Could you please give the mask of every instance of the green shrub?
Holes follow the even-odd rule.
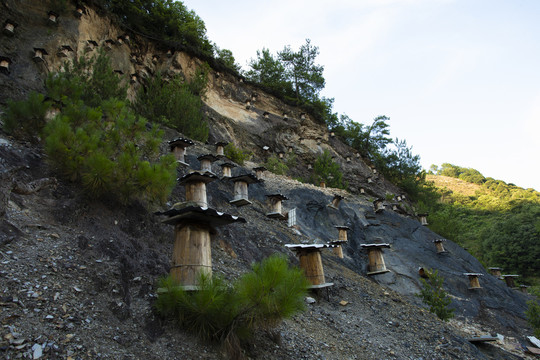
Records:
[[[26,138],[39,135],[46,122],[45,118],[47,111],[50,107],[51,103],[49,101],[45,101],[45,95],[31,91],[27,100],[15,101],[8,100],[6,110],[4,116],[4,122],[3,127],[6,132],[18,138]]]
[[[224,151],[225,156],[236,163],[240,165],[244,165],[244,162],[248,160],[254,155],[250,152],[244,151],[240,148],[235,146],[233,143],[230,143],[225,146]]]
[[[90,198],[109,198],[125,203],[137,199],[149,203],[165,201],[175,183],[176,165],[172,154],[158,159],[158,148],[163,133],[155,126],[147,130],[145,120],[131,113],[125,103],[117,100],[110,100],[102,103],[102,109],[86,107],[81,103],[68,105],[64,112],[49,122],[44,130],[46,151],[52,164],[69,180],[81,183]]]
[[[314,171],[311,177],[311,182],[318,185],[321,181],[325,182],[327,186],[335,188],[340,188],[344,189],[348,186],[342,182],[343,175],[338,164],[332,160],[330,153],[325,149],[323,153],[316,159],[313,170]]]
[[[167,82],[163,80],[161,74],[158,74],[150,80],[145,88],[141,87],[138,92],[133,107],[136,112],[151,121],[157,121],[176,129],[187,137],[202,141],[206,141],[209,133],[208,125],[204,120],[202,111],[203,103],[200,97],[192,92],[190,85],[200,92],[199,85],[191,85],[183,80],[182,76],[177,76],[171,79]]]
[[[270,329],[278,325],[283,320],[306,308],[303,301],[309,283],[299,268],[290,268],[285,257],[281,255],[274,255],[253,265],[252,270],[231,285],[218,277],[210,278],[202,273],[199,279],[199,291],[188,292],[176,285],[170,276],[159,281],[158,297],[155,304],[156,311],[163,316],[176,318],[181,326],[204,339],[218,341],[223,344],[232,358],[241,357],[241,343],[249,339],[253,332],[259,329]]]
[[[453,317],[454,317],[454,309],[447,307],[451,304],[451,299],[443,288],[443,278],[439,276],[437,270],[426,269],[426,273],[428,276],[427,282],[425,279],[421,279],[421,281],[423,286],[419,294],[415,295],[421,298],[425,304],[429,305],[430,312],[435,313],[441,320],[446,321]]]
[[[101,49],[97,56],[87,59],[83,57],[76,59],[71,62],[65,62],[61,71],[49,74],[45,82],[45,86],[47,91],[47,95],[55,101],[60,102],[64,104],[77,102],[81,100],[87,105],[93,107],[99,107],[103,101],[114,98],[121,100],[125,99],[127,95],[127,87],[122,85],[120,77],[113,71],[109,58]]]
[[[280,175],[286,175],[289,170],[289,168],[286,163],[282,162],[277,156],[273,155],[268,158],[268,159],[264,165],[268,170],[269,171],[275,174]]]
[[[530,292],[536,296],[536,298],[527,302],[528,307],[525,313],[528,323],[532,327],[534,332],[534,336],[540,337],[540,298],[537,296],[540,296],[540,291],[532,291]]]

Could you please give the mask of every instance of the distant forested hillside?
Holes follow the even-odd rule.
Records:
[[[436,232],[458,243],[464,247],[487,266],[504,268],[503,273],[516,273],[523,276],[522,282],[538,284],[540,279],[540,193],[532,189],[523,189],[503,181],[483,176],[479,171],[445,163],[440,167],[432,165],[427,178],[428,183],[431,181],[439,200],[419,205],[429,212],[429,227]]]

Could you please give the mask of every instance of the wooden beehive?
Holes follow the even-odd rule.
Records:
[[[196,204],[202,208],[208,208],[207,195],[206,188],[206,184],[216,180],[216,176],[206,173],[194,172],[185,175],[179,180],[179,184],[185,186],[185,196],[187,202],[192,202]]]
[[[251,204],[251,201],[249,201],[248,192],[248,185],[250,184],[259,182],[259,180],[254,176],[250,174],[228,178],[234,182],[234,198],[229,202],[236,206],[242,206]]]
[[[480,289],[482,288],[480,285],[479,280],[479,276],[483,276],[483,274],[479,273],[464,273],[464,275],[468,276],[469,282],[469,289],[472,290],[476,289]]]
[[[4,22],[3,27],[3,34],[9,36],[13,36],[15,31],[15,28],[19,25],[15,22],[9,19],[8,19]]]
[[[265,196],[269,199],[271,206],[271,211],[265,215],[271,218],[275,218],[283,220],[287,217],[286,216],[282,214],[282,201],[287,200],[289,199],[285,196],[281,194],[270,194],[272,195],[267,195]]]
[[[350,163],[351,161],[351,155],[347,155],[346,158],[346,162]]]
[[[41,48],[35,48],[33,49],[34,51],[33,60],[36,62],[43,62],[44,60],[44,56],[48,55],[47,51],[45,49]]]
[[[263,114],[263,118],[268,119],[270,114],[269,112],[265,111]]]
[[[526,285],[520,285],[520,288],[521,292],[526,293],[524,294],[528,294],[528,286]]]
[[[423,214],[418,214],[418,217],[422,226],[426,226],[428,225],[427,218],[428,214],[426,213],[421,213]]]
[[[259,167],[253,168],[253,169],[255,172],[257,179],[261,180],[264,179],[264,173],[267,169],[265,167],[261,166]]]
[[[175,238],[172,257],[172,266],[170,272],[171,275],[177,283],[189,290],[193,290],[197,289],[198,279],[201,272],[210,276],[212,275],[211,250],[211,234],[216,226],[226,225],[235,222],[245,222],[245,220],[228,214],[220,213],[212,209],[204,209],[190,206],[184,207],[178,206],[181,204],[176,204],[173,208],[167,211],[155,213],[159,215],[166,215],[169,217],[162,222],[174,226],[175,232]]]
[[[200,162],[201,166],[201,171],[206,172],[213,173],[211,167],[213,162],[217,160],[217,156],[216,158],[213,154],[205,154],[197,157],[197,158]]]
[[[183,138],[177,138],[168,142],[171,151],[174,155],[178,163],[187,166],[189,165],[185,162],[186,148],[194,144],[192,140],[187,139]]]
[[[232,175],[232,168],[236,167],[236,165],[235,164],[226,162],[220,165],[222,168],[222,176],[225,177],[230,178]]]
[[[215,144],[216,148],[216,152],[217,156],[224,156],[224,147],[228,145],[229,144],[228,142],[220,141]]]
[[[77,4],[76,7],[75,11],[74,9],[74,14],[77,18],[81,18],[86,12],[86,11],[85,7],[81,4]]]
[[[384,199],[380,198],[379,198],[373,201],[374,208],[374,211],[377,213],[379,213],[385,210],[384,203]]]
[[[59,15],[55,12],[53,11],[49,11],[47,15],[47,20],[49,24],[51,24],[55,25],[58,23],[58,19]]]
[[[333,198],[331,203],[328,206],[334,209],[338,209],[339,207],[339,205],[342,199],[344,199],[344,197],[340,195],[336,194]]]
[[[196,286],[200,272],[211,276],[212,272],[210,230],[208,226],[196,224],[184,224],[182,223],[175,226],[175,241],[173,249],[171,275],[175,281],[185,286]]]
[[[288,113],[283,113],[282,117],[283,119],[283,120],[287,121],[288,119]]]
[[[373,182],[373,181],[372,177],[368,177],[367,179],[367,183],[369,184]]]
[[[326,248],[333,248],[336,246],[329,244],[286,244],[285,246],[296,252],[300,263],[300,267],[304,272],[306,277],[311,284],[311,288],[319,288],[334,285],[331,283],[326,283],[322,261],[321,254],[321,249]]]
[[[57,56],[62,57],[67,57],[71,54],[69,53],[73,53],[73,49],[68,45],[63,45],[59,50],[57,54]]]
[[[516,287],[514,279],[518,277],[520,275],[501,275],[505,282],[507,286],[507,287],[514,288]]]
[[[445,253],[447,252],[444,247],[443,242],[447,240],[444,239],[437,239],[433,240],[434,245],[435,243],[436,249],[438,254]]]
[[[113,46],[115,45],[115,41],[111,39],[106,39],[104,42],[105,51],[106,50],[112,50]]]
[[[306,114],[304,113],[300,113],[300,118],[301,120],[305,120],[306,118]]]
[[[367,275],[374,275],[388,272],[385,265],[382,249],[384,248],[388,248],[391,246],[388,244],[361,244],[361,247],[367,250],[368,254],[368,270]]]
[[[12,62],[10,58],[6,57],[0,56],[0,72],[4,73],[5,74],[9,74],[10,70],[10,68],[9,68]]]
[[[98,47],[98,43],[96,41],[92,40],[87,40],[86,50],[91,51]]]
[[[320,183],[320,187],[322,188],[326,188],[326,182],[325,181],[321,181]]]
[[[247,110],[251,109],[251,102],[250,100],[246,100],[245,105],[245,106]]]
[[[487,269],[490,271],[491,275],[495,276],[500,279],[502,275],[502,271],[503,269],[499,267],[491,267]]]

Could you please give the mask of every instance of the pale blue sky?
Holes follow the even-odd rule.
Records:
[[[346,114],[359,123],[369,123],[378,115],[390,116],[391,136],[406,140],[425,167],[446,162],[479,170],[483,175],[510,182],[522,187],[540,189],[540,20],[540,0],[342,0],[326,1],[304,0],[242,1],[188,0],[183,2],[206,22],[208,38],[222,48],[230,49],[241,66],[245,69],[250,58],[254,58],[258,49],[268,48],[274,53],[288,44],[297,49],[308,37],[320,50],[319,63],[325,66],[326,87],[322,95],[335,98],[334,111]]]

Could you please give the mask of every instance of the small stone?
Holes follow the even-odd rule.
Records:
[[[82,291],[79,287],[75,286],[74,285],[74,290],[78,292],[81,292]]]
[[[311,297],[307,297],[306,296],[305,301],[307,304],[312,304],[316,302],[317,301],[313,298]]]
[[[40,359],[43,354],[43,350],[41,345],[39,344],[35,344],[32,346],[33,354],[33,359]]]
[[[343,300],[341,300],[339,304],[343,306],[345,306],[350,302]]]

